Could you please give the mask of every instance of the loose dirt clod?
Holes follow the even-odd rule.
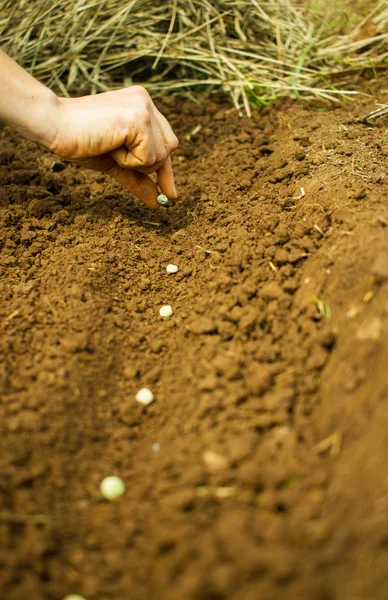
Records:
[[[376,258],[373,264],[371,269],[372,273],[378,280],[383,281],[388,280],[388,253],[382,251]]]
[[[227,458],[220,454],[214,451],[208,450],[203,453],[203,460],[206,467],[211,471],[215,471],[222,470],[227,468],[229,464]]]
[[[357,340],[361,341],[372,340],[378,341],[380,339],[383,326],[383,322],[380,318],[376,316],[377,317],[368,318],[362,323],[356,332],[356,336]]]
[[[191,326],[191,331],[196,334],[199,335],[207,333],[212,333],[216,331],[216,326],[213,320],[207,317],[198,317],[192,321]]]

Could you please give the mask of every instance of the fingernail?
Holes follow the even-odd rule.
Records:
[[[173,187],[174,198],[177,198],[178,196],[177,190],[175,184],[174,182]]]

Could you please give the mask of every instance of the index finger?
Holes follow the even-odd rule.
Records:
[[[157,171],[157,179],[160,190],[169,198],[174,198],[174,200],[178,196],[175,184],[174,171],[173,172],[172,162],[169,156],[164,163]]]

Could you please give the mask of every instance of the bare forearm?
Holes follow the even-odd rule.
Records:
[[[56,131],[57,111],[57,98],[55,94],[31,76],[0,49],[0,121],[16,128],[26,137],[49,147]]]

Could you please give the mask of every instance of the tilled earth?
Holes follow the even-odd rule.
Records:
[[[0,597],[5,600],[60,600],[68,594],[81,594],[88,600],[276,600],[302,598],[317,600],[384,599],[388,588],[388,117],[365,124],[361,118],[387,100],[388,78],[363,84],[364,95],[337,108],[314,102],[278,102],[248,118],[213,99],[200,106],[167,99],[163,109],[181,140],[174,159],[180,198],[167,209],[151,213],[110,180],[67,164],[4,129],[1,133],[0,206],[0,319],[2,331],[0,341]],[[126,493],[113,503],[102,499],[99,487],[102,478],[114,474],[126,481]],[[142,386],[153,390],[156,402],[145,408],[134,397]],[[174,315],[163,321],[158,308],[171,303]],[[176,275],[165,273],[168,262],[180,267]]]

